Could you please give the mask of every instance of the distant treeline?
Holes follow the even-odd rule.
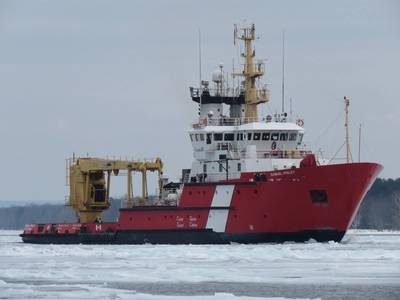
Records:
[[[40,223],[68,223],[77,222],[77,218],[73,209],[62,204],[29,204],[31,205],[4,207],[6,208],[0,208],[0,229],[20,229],[24,228],[25,224]],[[103,212],[102,219],[106,222],[112,222],[117,220],[120,207],[121,209],[123,200],[110,198],[110,203],[111,205],[109,209]],[[150,195],[149,201],[154,201]],[[135,198],[134,201],[138,202],[139,198]]]
[[[374,183],[365,198],[353,223],[353,228],[374,229],[382,230],[385,229],[391,229],[400,230],[400,178],[394,180],[392,179],[382,179],[378,178]]]
[[[380,230],[387,229],[400,230],[400,178],[395,180],[391,179],[380,179],[378,178],[373,185],[367,194],[352,225],[353,228],[372,229],[376,229]],[[74,212],[70,207],[66,207],[61,204],[42,204],[40,205],[14,206],[15,207],[0,208],[0,229],[22,229],[25,224],[36,223],[51,223],[76,222],[77,220]],[[111,199],[111,207],[103,213],[103,221],[115,221],[118,216],[118,210],[121,206],[121,199]]]

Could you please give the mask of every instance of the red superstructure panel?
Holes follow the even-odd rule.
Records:
[[[205,224],[207,223],[208,209],[205,208],[180,210],[175,207],[171,207],[168,210],[160,209],[160,207],[149,208],[149,210],[130,210],[128,209],[120,211],[120,216],[118,228],[122,230],[132,229],[137,230],[160,230],[183,229],[201,229],[205,228]]]
[[[206,183],[202,184],[186,184],[182,192],[181,198],[179,202],[179,207],[210,207],[214,194],[216,187],[216,183]]]

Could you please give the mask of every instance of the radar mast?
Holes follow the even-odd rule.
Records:
[[[261,103],[266,103],[269,99],[269,95],[266,86],[262,88],[257,88],[255,79],[264,75],[265,67],[264,63],[261,60],[254,64],[255,51],[252,44],[255,39],[255,24],[238,28],[235,24],[234,33],[234,45],[237,39],[243,40],[245,48],[242,55],[245,59],[242,73],[233,73],[233,76],[244,76],[245,96],[245,118],[246,122],[253,122],[258,120],[257,105]]]

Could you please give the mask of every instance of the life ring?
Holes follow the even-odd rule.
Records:
[[[275,150],[277,145],[276,144],[275,140],[273,143],[272,141],[271,148],[273,150]]]
[[[305,126],[304,125],[304,120],[299,118],[299,119],[296,120],[296,124],[301,127]]]

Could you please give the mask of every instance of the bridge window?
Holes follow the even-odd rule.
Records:
[[[232,133],[225,133],[224,138],[225,141],[234,141],[234,134]]]
[[[191,143],[192,141],[193,143],[194,139],[193,134],[190,134]]]
[[[211,144],[212,140],[212,134],[211,133],[207,133],[206,138],[206,142],[207,144]]]
[[[199,134],[195,134],[195,140],[198,141],[199,141]]]
[[[214,141],[222,141],[223,139],[223,134],[221,133],[215,133],[214,136]]]
[[[238,133],[237,136],[237,140],[243,140],[243,133]]]
[[[273,141],[277,141],[279,138],[279,133],[275,132],[276,133],[272,133],[271,136],[271,140]]]
[[[295,141],[297,138],[297,133],[290,133],[289,136],[289,141]]]
[[[203,141],[204,141],[204,134],[200,134],[199,137],[200,135],[200,140]]]
[[[280,140],[282,141],[286,141],[288,138],[288,133],[280,133]]]
[[[237,166],[237,171],[240,172],[241,172],[241,163],[238,163]]]
[[[263,132],[262,135],[262,140],[267,141],[270,139],[270,133],[268,132]]]
[[[255,133],[254,134],[253,139],[256,140],[260,140],[261,134],[262,133],[257,132]]]
[[[251,140],[252,138],[252,133],[247,133],[247,140]]]
[[[303,135],[302,133],[299,133],[298,138],[298,144],[300,145],[302,143]]]

